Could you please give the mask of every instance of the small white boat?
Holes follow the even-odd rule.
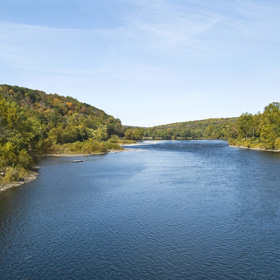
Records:
[[[83,160],[74,160],[71,162],[76,163],[83,162]]]

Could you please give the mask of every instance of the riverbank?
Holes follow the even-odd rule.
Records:
[[[126,151],[126,149],[118,150],[111,149],[106,152],[89,153],[72,153],[56,154],[47,154],[39,157],[70,157],[87,156],[92,156],[105,155],[111,153],[117,153],[121,152]]]
[[[48,154],[40,156],[41,157],[69,157],[87,156],[104,155],[111,152],[107,151],[109,152],[92,153],[79,153],[75,154],[75,153],[70,154],[72,153],[58,154]]]
[[[118,144],[122,147],[125,146],[134,146],[147,145],[160,143],[162,141],[166,141],[164,140],[146,140],[142,141],[142,140],[134,143],[122,144]]]
[[[251,150],[262,151],[268,152],[272,152],[279,153],[280,151],[280,150],[268,149],[268,148],[252,147],[248,147],[240,145],[236,146],[232,145],[229,145],[229,147],[236,148]]]
[[[36,179],[39,175],[39,171],[40,167],[34,167],[32,172],[31,170],[28,175],[21,180],[8,183],[4,183],[0,184],[0,191],[4,191],[11,188],[16,187],[18,187],[28,183]],[[79,157],[94,156],[105,155],[109,153],[117,153],[125,151],[129,151],[128,149],[116,150],[111,149],[106,152],[92,153],[82,153],[76,154],[72,153],[62,154],[47,154],[42,156],[38,156],[41,158],[48,157]]]
[[[39,173],[39,168],[35,171],[30,171],[28,175],[20,181],[17,181],[4,184],[0,185],[0,192],[4,191],[8,189],[21,186],[34,180],[38,177]]]

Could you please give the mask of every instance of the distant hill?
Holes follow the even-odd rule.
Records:
[[[103,139],[109,138],[115,134],[119,135],[123,133],[122,128],[121,121],[107,114],[103,111],[95,107],[85,103],[82,103],[75,99],[69,96],[65,97],[57,94],[47,94],[42,91],[29,89],[23,87],[4,85],[0,85],[0,94],[9,102],[16,102],[19,106],[27,111],[29,115],[36,116],[40,122],[48,127],[62,127],[64,130],[70,126],[78,127],[77,126],[90,129],[97,129],[106,124],[107,128],[106,132],[107,136]],[[72,138],[70,142],[77,140],[86,140],[91,136],[89,132],[86,136],[83,132],[81,135],[77,135],[76,139]],[[60,141],[63,142],[62,138]]]
[[[213,118],[211,119],[174,123],[147,128],[139,128],[131,127],[126,129],[125,135],[127,139],[137,139],[140,135],[140,138],[149,139],[165,139],[169,140],[174,139],[180,140],[189,139],[226,139],[232,137],[236,134],[236,126],[237,118]]]

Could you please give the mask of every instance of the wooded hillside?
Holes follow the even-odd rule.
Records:
[[[108,115],[103,111],[73,98],[61,96],[57,94],[46,94],[45,92],[16,86],[0,85],[0,175],[0,180],[11,181],[24,176],[26,172],[34,163],[35,155],[40,155],[54,153],[85,153],[106,152],[109,148],[121,149],[118,143],[118,136],[123,135],[123,128],[120,120]]]
[[[236,124],[237,118],[218,118],[216,119],[210,119],[177,123],[170,124],[157,126],[149,128],[135,128],[131,127],[126,129],[125,136],[128,139],[140,139],[145,138],[156,139],[177,140],[200,139],[226,139],[233,136],[237,135]]]

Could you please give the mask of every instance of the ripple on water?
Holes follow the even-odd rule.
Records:
[[[146,150],[142,152],[119,153],[94,157],[85,157],[81,165],[72,165],[72,158],[57,158],[43,160],[39,178],[28,185],[0,193],[0,279],[193,279],[277,279],[280,274],[279,256],[280,208],[279,172],[280,162],[280,155],[229,148],[225,141],[164,141],[132,147]]]

